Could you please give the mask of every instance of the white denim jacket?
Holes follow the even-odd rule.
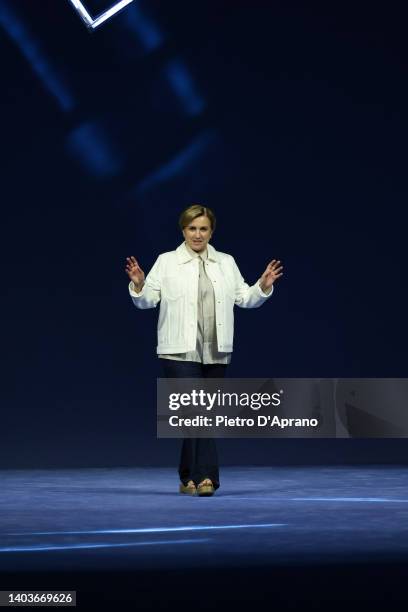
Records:
[[[197,327],[197,301],[199,265],[198,259],[191,256],[183,242],[175,251],[163,253],[157,259],[146,278],[145,283],[139,294],[135,292],[133,282],[129,282],[129,292],[135,306],[141,309],[154,308],[160,301],[160,310],[157,333],[158,337],[157,354],[183,353],[194,350],[196,345]],[[244,308],[258,308],[272,295],[273,287],[269,294],[264,294],[259,285],[259,281],[250,287],[243,279],[233,257],[218,251],[208,243],[208,258],[205,263],[207,274],[214,288],[216,324],[218,350],[222,352],[233,352],[234,317],[233,310],[235,304]]]

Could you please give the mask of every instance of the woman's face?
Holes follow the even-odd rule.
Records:
[[[184,228],[183,233],[185,240],[189,247],[198,253],[205,251],[207,244],[210,239],[212,234],[210,220],[205,216],[201,216],[196,218],[188,225]]]

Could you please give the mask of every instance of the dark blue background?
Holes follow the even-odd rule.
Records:
[[[263,1],[258,0],[138,1],[97,31],[89,33],[67,1],[0,0],[2,200],[1,213],[2,363],[2,466],[9,467],[175,464],[178,441],[155,440],[155,380],[159,370],[155,353],[157,311],[136,311],[128,297],[124,258],[133,253],[147,273],[159,253],[176,247],[183,240],[176,223],[181,210],[194,201],[213,207],[219,221],[212,245],[234,256],[246,281],[253,284],[273,256],[284,261],[285,273],[272,300],[259,310],[236,310],[235,349],[229,373],[230,377],[297,376],[407,376],[406,232],[408,109],[408,49],[404,3]],[[222,463],[407,462],[406,440],[235,440],[219,442]],[[93,15],[111,4],[107,1],[88,0]]]

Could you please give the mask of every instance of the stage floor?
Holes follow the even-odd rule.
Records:
[[[375,605],[390,599],[402,609],[408,604],[408,597],[405,593],[408,562],[408,468],[392,466],[321,467],[226,467],[221,470],[221,487],[211,499],[178,495],[178,479],[174,468],[136,468],[10,471],[1,471],[0,542],[0,568],[2,572],[2,589],[50,588],[72,588],[78,590],[78,607],[88,607],[93,600],[137,602],[140,608],[152,606],[159,608],[181,602],[207,609],[215,602],[200,598],[199,593],[207,589],[219,602],[260,601],[273,596],[275,609],[317,608],[323,603],[341,607],[346,602]]]

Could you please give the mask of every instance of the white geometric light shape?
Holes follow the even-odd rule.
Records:
[[[83,21],[89,29],[95,29],[130,4],[134,0],[121,0],[95,18],[92,17],[85,7],[83,3],[79,0],[69,0]]]

